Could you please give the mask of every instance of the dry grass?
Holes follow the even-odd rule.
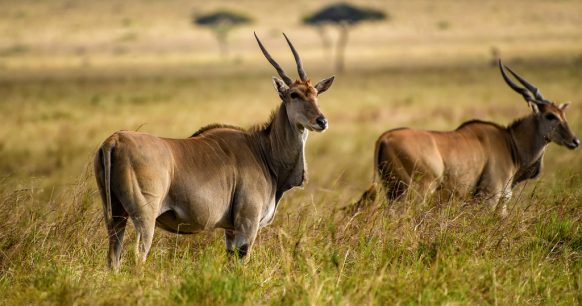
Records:
[[[529,111],[522,99],[505,86],[497,70],[488,66],[490,45],[499,45],[510,65],[540,87],[546,97],[557,101],[574,100],[567,117],[575,134],[582,135],[582,105],[575,99],[582,95],[580,51],[579,1],[531,1],[513,4],[524,10],[506,10],[505,2],[487,1],[474,11],[475,2],[444,2],[438,7],[425,0],[390,3],[386,8],[395,17],[391,22],[361,27],[354,32],[347,74],[338,76],[333,87],[319,99],[331,125],[325,134],[311,134],[306,148],[310,179],[305,189],[291,191],[284,196],[273,225],[261,230],[250,260],[243,265],[228,259],[225,253],[221,231],[182,237],[157,230],[149,260],[142,267],[133,263],[133,229],[126,240],[121,273],[113,274],[106,269],[107,238],[90,163],[100,142],[117,129],[137,129],[166,137],[185,137],[211,121],[247,126],[265,119],[278,102],[270,81],[271,69],[259,55],[247,29],[235,33],[232,43],[238,47],[234,59],[222,64],[212,53],[211,36],[184,23],[193,8],[206,9],[218,4],[174,2],[139,5],[135,2],[82,4],[68,1],[14,2],[0,10],[0,50],[0,80],[0,245],[0,301],[6,305],[37,304],[441,304],[582,304],[582,200],[579,152],[549,145],[541,178],[516,188],[507,219],[500,220],[479,205],[455,200],[418,205],[408,202],[374,205],[352,216],[338,210],[358,198],[371,181],[373,142],[382,131],[401,126],[451,130],[467,119],[478,118],[506,124]],[[229,1],[224,4],[256,11],[256,28],[265,33],[268,48],[287,65],[291,58],[281,38],[270,33],[290,28],[313,79],[327,77],[329,69],[321,57],[316,34],[292,21],[319,5],[306,0],[284,5],[278,11],[274,4],[258,1]],[[24,28],[38,23],[47,25],[34,33]],[[385,2],[368,0],[361,2],[383,8]],[[123,45],[127,53],[116,53],[113,49]],[[69,12],[61,18],[50,17],[59,12]],[[282,11],[294,18],[282,18]]]
[[[115,80],[7,81],[1,84],[3,121],[12,129],[2,131],[0,158],[2,167],[0,249],[0,293],[9,304],[36,303],[122,304],[255,303],[345,304],[426,303],[576,304],[579,300],[581,245],[580,164],[577,153],[553,145],[548,149],[543,177],[516,191],[507,220],[499,220],[480,207],[455,201],[417,206],[410,202],[373,207],[351,218],[336,210],[357,198],[370,182],[373,139],[383,130],[403,125],[440,129],[454,128],[461,121],[475,117],[507,123],[518,114],[527,114],[527,106],[501,82],[496,70],[479,68],[447,69],[445,79],[441,70],[386,72],[345,75],[320,100],[332,126],[326,134],[311,134],[307,147],[310,181],[304,190],[291,190],[284,198],[274,224],[262,230],[250,261],[243,265],[227,260],[220,231],[192,236],[178,236],[158,231],[149,260],[142,268],[133,264],[133,230],[126,244],[122,272],[114,276],[105,269],[106,240],[100,204],[91,172],[86,168],[99,142],[116,129],[141,129],[161,136],[184,137],[205,123],[219,121],[247,126],[266,116],[277,101],[268,77],[166,78]],[[581,77],[579,67],[517,68],[542,87],[546,96],[563,100],[581,93],[576,81]],[[568,115],[574,130],[580,134],[580,106],[575,102]]]

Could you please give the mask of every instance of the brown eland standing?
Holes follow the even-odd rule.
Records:
[[[377,193],[376,174],[379,176],[388,200],[400,199],[411,186],[423,198],[437,190],[449,195],[454,194],[458,196],[477,196],[487,202],[503,216],[507,214],[505,201],[511,197],[513,187],[524,180],[536,178],[541,172],[543,155],[546,147],[551,141],[574,150],[581,143],[570,129],[566,120],[565,111],[569,103],[557,105],[543,97],[538,89],[499,61],[499,66],[505,82],[515,91],[522,95],[532,109],[532,114],[516,120],[506,127],[490,122],[475,120],[465,122],[455,130],[445,132],[420,130],[409,128],[401,128],[388,131],[381,135],[376,143],[374,161],[374,177],[372,185],[356,204],[355,209],[367,202],[375,199]],[[525,88],[520,87],[509,78],[505,70],[506,68]]]
[[[287,190],[303,184],[306,170],[304,149],[309,131],[322,132],[329,126],[319,107],[317,96],[329,89],[334,80],[333,76],[313,85],[307,77],[298,54],[289,39],[285,37],[295,59],[300,79],[293,81],[271,57],[255,34],[256,39],[265,57],[274,66],[282,80],[273,76],[274,87],[282,101],[267,123],[245,130],[231,126],[216,124],[204,127],[187,139],[169,139],[131,131],[119,131],[107,138],[99,149],[94,162],[96,178],[102,199],[109,238],[108,264],[115,270],[119,268],[124,233],[128,217],[132,220],[137,232],[137,251],[139,260],[145,261],[151,245],[156,225],[164,230],[181,234],[186,234],[219,228],[224,228],[227,252],[237,254],[242,258],[250,252],[259,228],[272,223],[278,202]]]

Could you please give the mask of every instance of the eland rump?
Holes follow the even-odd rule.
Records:
[[[541,172],[542,160],[546,146],[551,142],[573,149],[579,146],[579,141],[571,131],[566,120],[565,111],[569,103],[557,105],[545,99],[538,89],[499,61],[501,73],[506,83],[523,97],[532,109],[532,114],[516,120],[506,127],[490,122],[475,120],[464,122],[457,130],[445,132],[418,130],[410,128],[401,128],[388,131],[381,135],[376,142],[374,160],[374,177],[372,185],[363,195],[353,208],[357,209],[366,202],[375,199],[377,192],[376,175],[379,175],[387,200],[400,199],[411,187],[423,197],[437,190],[462,196],[477,196],[485,200],[503,216],[506,212],[506,204],[499,205],[500,201],[511,197],[513,187],[524,180],[536,178]],[[509,78],[506,69],[525,87],[520,87]]]
[[[302,186],[305,176],[304,146],[308,135],[308,130],[321,132],[327,128],[327,121],[319,108],[317,96],[327,90],[332,84],[334,77],[327,78],[313,86],[307,78],[298,54],[289,39],[285,37],[295,59],[300,79],[293,81],[271,57],[255,34],[256,39],[264,55],[275,68],[282,79],[273,77],[273,83],[282,102],[266,124],[246,130],[231,126],[217,124],[206,126],[187,139],[175,139],[161,138],[143,133],[124,131],[116,132],[104,141],[95,158],[95,173],[104,207],[104,212],[109,238],[108,264],[115,270],[119,269],[124,232],[128,217],[133,221],[137,234],[137,255],[144,262],[149,251],[156,226],[171,232],[185,234],[218,228],[224,228],[227,252],[243,257],[249,252],[255,240],[258,229],[272,222],[278,203],[285,191],[297,186]]]

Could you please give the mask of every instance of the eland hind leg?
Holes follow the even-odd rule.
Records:
[[[107,254],[108,262],[108,266],[112,269],[117,271],[120,266],[122,250],[122,246],[128,217],[128,214],[118,199],[113,195],[111,195],[111,210],[112,216],[107,216],[107,210],[104,206],[105,217],[109,243],[108,256]],[[104,192],[101,192],[103,197],[105,197]],[[106,205],[104,199],[103,201],[104,205]]]
[[[411,173],[407,170],[408,163],[406,159],[406,154],[403,154],[398,147],[393,145],[387,140],[382,140],[378,145],[376,166],[384,188],[386,200],[389,202],[403,199],[411,184],[412,180]]]
[[[393,172],[388,169],[380,171],[380,176],[385,193],[386,201],[397,201],[402,199],[408,189],[409,184],[410,180],[407,178],[405,182],[400,176],[395,175]]]
[[[142,198],[136,202],[139,203],[137,211],[138,212],[130,213],[130,215],[136,231],[136,263],[145,263],[152,244],[156,225],[157,210],[160,201],[154,198],[146,197],[139,197]]]
[[[225,243],[227,254],[232,255],[236,254],[235,253],[235,245],[234,241],[235,237],[235,233],[234,230],[230,229],[225,229]]]
[[[143,220],[136,224],[137,237],[136,238],[136,263],[144,263],[146,260],[150,250],[155,230],[155,220],[152,226],[149,220],[144,222]]]
[[[124,169],[119,177],[123,178],[117,186],[119,198],[133,223],[136,231],[136,263],[144,263],[151,247],[156,224],[156,218],[158,217],[162,201],[163,192],[159,191],[164,187],[160,184],[140,184],[137,179],[138,175],[134,174],[132,169]]]

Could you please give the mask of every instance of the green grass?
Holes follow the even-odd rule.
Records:
[[[1,131],[0,165],[3,174],[0,189],[0,292],[5,304],[329,304],[576,304],[581,302],[582,201],[579,152],[550,145],[541,178],[515,190],[508,219],[500,220],[478,204],[466,204],[456,200],[419,206],[409,202],[371,207],[352,217],[338,210],[356,199],[370,182],[373,141],[383,130],[404,125],[447,130],[474,116],[507,124],[518,115],[528,114],[527,105],[504,85],[495,69],[476,67],[441,69],[363,72],[340,76],[330,91],[321,97],[321,105],[331,124],[328,133],[310,135],[307,147],[309,181],[305,189],[293,190],[284,196],[273,225],[261,230],[249,261],[243,264],[229,259],[224,252],[222,231],[181,237],[158,230],[147,262],[142,267],[134,262],[134,233],[131,226],[126,240],[121,272],[115,275],[106,269],[107,240],[90,161],[101,140],[117,129],[137,129],[164,136],[185,137],[205,123],[222,122],[248,126],[267,117],[278,101],[267,76],[251,74],[222,77],[160,77],[129,79],[86,79],[73,76],[59,80],[6,80],[0,86],[2,120],[8,128]],[[560,101],[579,96],[580,66],[519,66],[515,67],[541,88],[546,96]],[[580,133],[581,106],[575,101],[567,116],[574,131]]]
[[[211,33],[190,26],[191,13],[216,9],[215,3],[125,1],[123,5],[113,1],[79,3],[55,0],[13,2],[0,11],[0,304],[213,305],[217,304],[372,305],[409,304],[582,305],[582,162],[579,153],[551,144],[547,150],[541,177],[515,188],[506,219],[500,219],[478,203],[465,203],[457,199],[420,205],[410,202],[373,205],[352,216],[339,209],[355,201],[370,184],[374,141],[384,130],[404,126],[438,130],[453,129],[466,120],[477,118],[505,124],[530,112],[523,100],[506,86],[496,68],[490,66],[492,46],[498,48],[506,63],[542,89],[544,96],[557,102],[573,101],[566,115],[575,134],[582,135],[582,86],[580,1],[518,1],[509,6],[504,1],[489,1],[476,10],[472,1],[404,1],[391,3],[363,0],[356,3],[386,10],[393,17],[390,22],[359,26],[351,34],[347,52],[347,73],[338,76],[332,88],[320,97],[320,103],[331,128],[323,134],[311,133],[306,148],[309,178],[306,188],[292,190],[283,197],[273,224],[261,230],[248,261],[243,264],[226,256],[222,230],[183,237],[157,230],[147,263],[139,265],[134,262],[135,231],[129,224],[120,272],[115,274],[106,269],[107,240],[102,209],[92,171],[92,157],[102,140],[118,129],[139,130],[166,137],[187,137],[203,125],[218,122],[248,127],[266,120],[279,101],[269,78],[275,73],[259,53],[248,27],[232,33],[233,59],[220,62]],[[331,74],[316,32],[297,23],[300,17],[324,4],[311,1],[280,3],[250,0],[228,2],[228,7],[251,13],[257,22],[252,26],[292,76],[292,57],[279,33],[284,29],[293,39],[314,82]]]

